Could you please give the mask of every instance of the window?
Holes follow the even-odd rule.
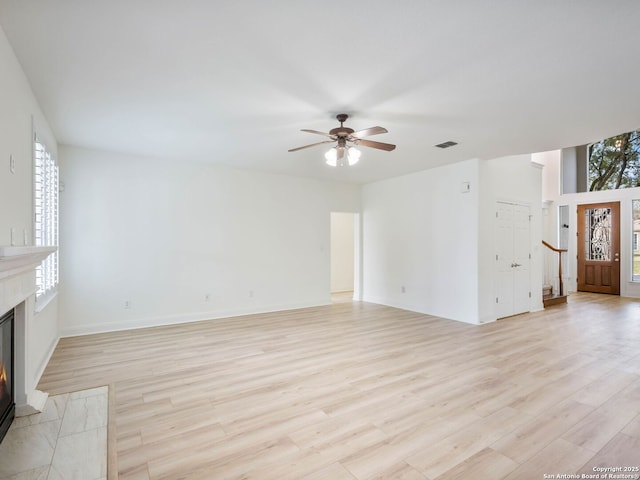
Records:
[[[632,256],[633,260],[632,271],[632,280],[635,282],[640,282],[640,252],[639,248],[640,234],[640,200],[632,200],[632,211],[633,215],[632,222]]]
[[[640,130],[635,130],[599,141],[588,146],[588,182],[590,191],[620,189],[640,186]]]
[[[44,144],[40,141],[36,135],[34,139],[34,203],[35,215],[34,238],[35,246],[58,246],[58,166]],[[46,299],[53,294],[58,283],[58,253],[54,252],[45,259],[36,269],[36,300]]]

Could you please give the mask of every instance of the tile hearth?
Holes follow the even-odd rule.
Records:
[[[106,480],[107,476],[108,386],[49,397],[42,413],[16,418],[0,446],[0,480]]]

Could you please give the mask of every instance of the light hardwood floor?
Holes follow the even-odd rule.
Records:
[[[593,466],[635,466],[640,465],[640,302],[613,296],[574,293],[567,304],[478,327],[373,304],[343,301],[330,306],[165,327],[61,339],[38,387],[52,395],[107,384],[114,389],[119,479],[278,479],[353,479],[456,480],[542,479],[544,474],[592,473]]]

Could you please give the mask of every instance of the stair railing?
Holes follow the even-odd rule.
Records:
[[[561,256],[563,252],[567,252],[569,250],[556,248],[551,245],[543,240],[542,239],[542,244],[551,250],[558,253],[558,264],[559,292],[559,296],[563,296],[564,292],[562,276],[562,265]]]

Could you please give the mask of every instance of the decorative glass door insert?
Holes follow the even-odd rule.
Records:
[[[592,261],[604,261],[609,262],[612,258],[612,212],[611,208],[585,208],[585,224],[586,228],[585,237],[585,250],[586,256],[585,260]]]

